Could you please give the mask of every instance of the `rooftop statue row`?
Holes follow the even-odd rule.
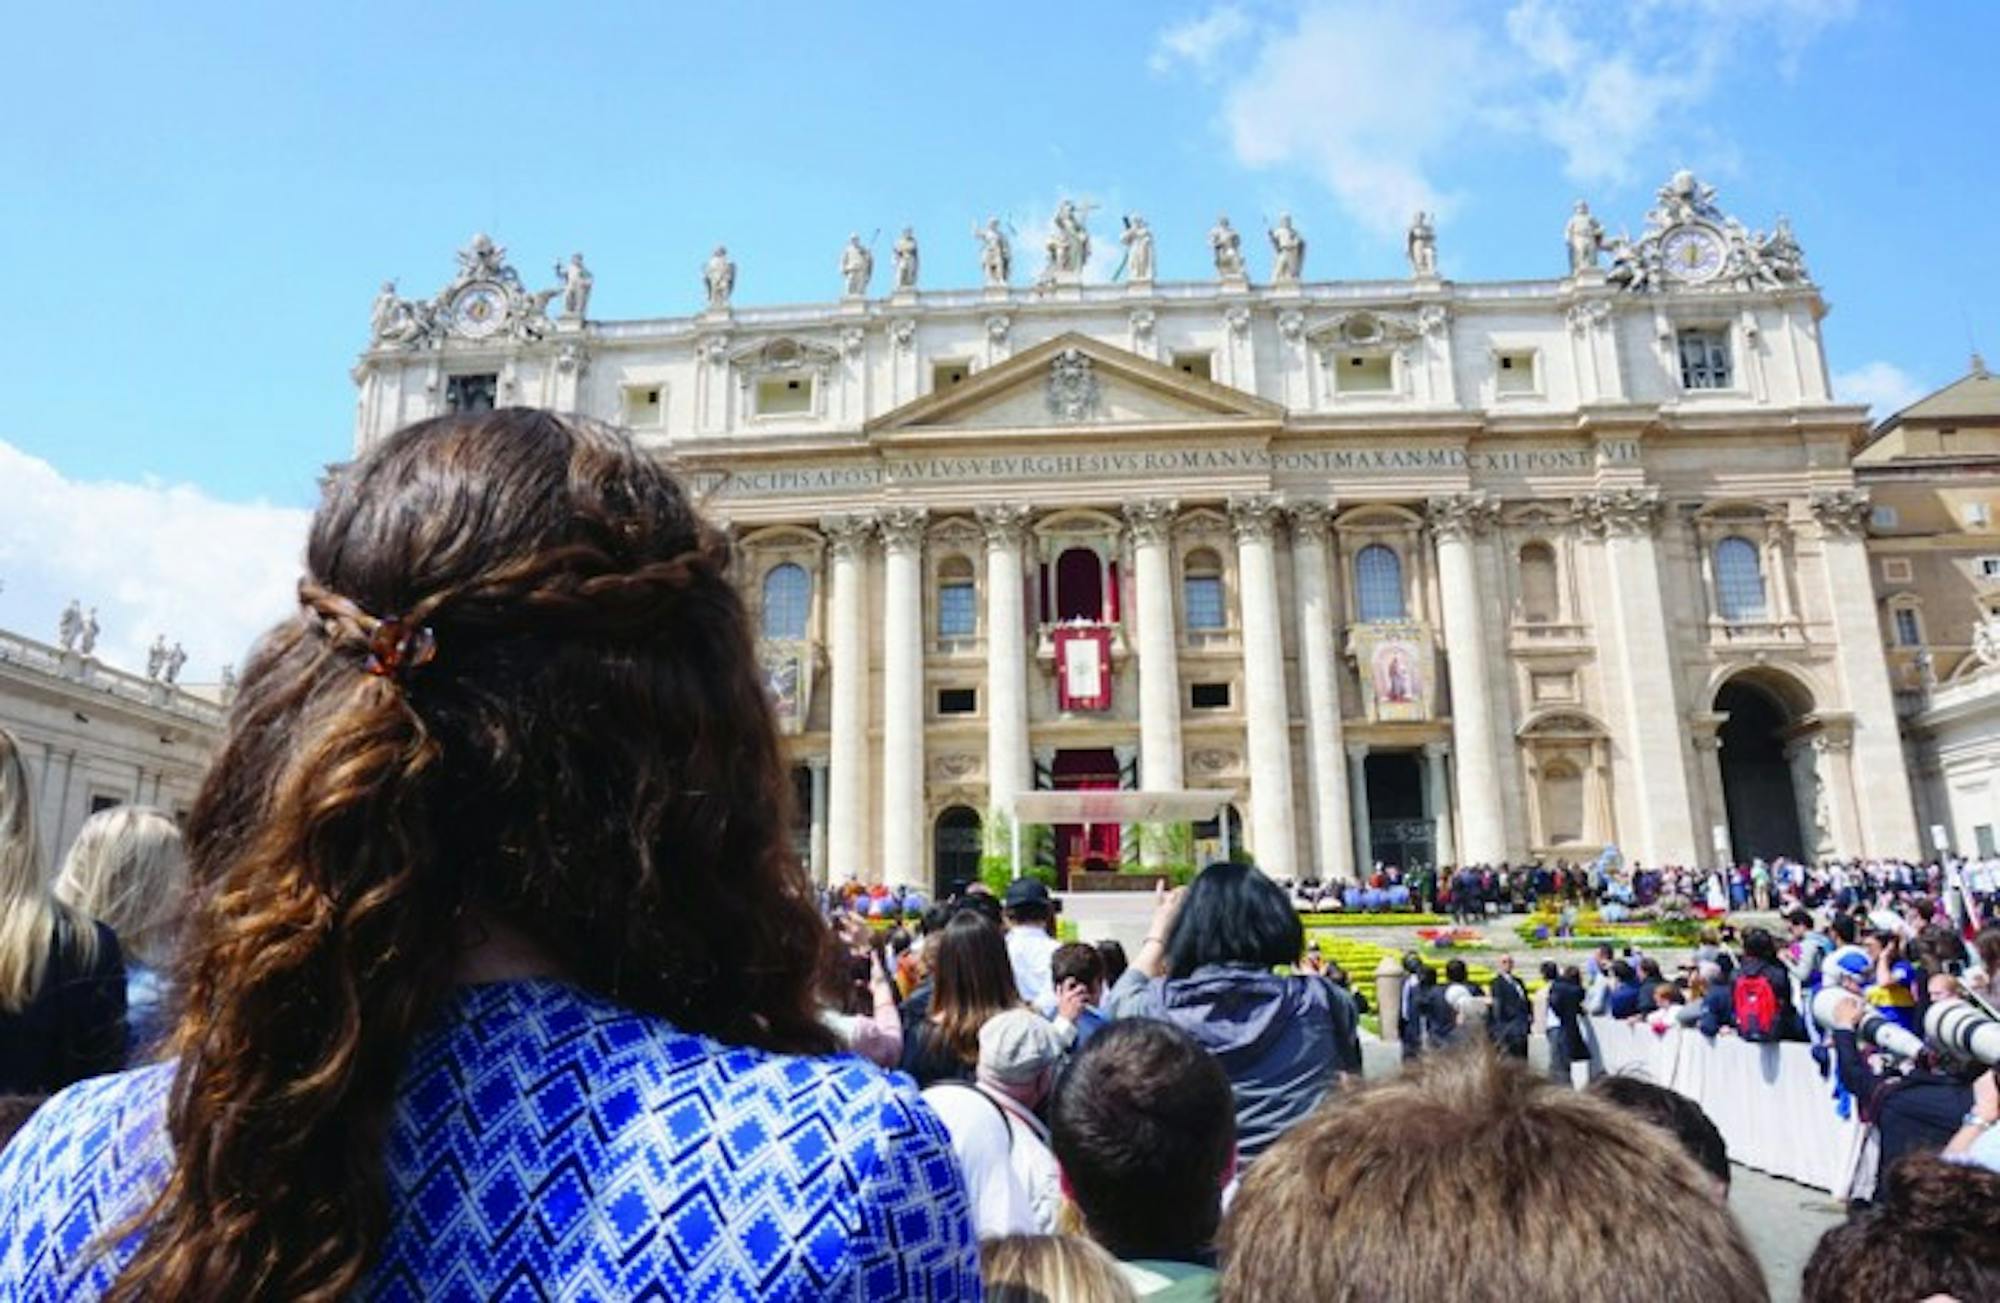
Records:
[[[1774,289],[1810,283],[1801,249],[1782,215],[1771,232],[1752,231],[1716,206],[1714,188],[1681,170],[1660,188],[1641,235],[1608,237],[1586,202],[1579,200],[1563,229],[1570,276],[1636,292],[1676,289]],[[580,253],[555,268],[556,287],[528,292],[500,246],[481,233],[459,255],[458,275],[429,301],[400,299],[394,281],[385,282],[373,306],[371,347],[435,345],[445,338],[538,340],[548,334],[548,303],[560,297],[562,322],[582,324],[594,283]],[[1081,283],[1094,249],[1088,222],[1091,206],[1063,200],[1042,239],[1044,262],[1033,284],[1037,290]],[[972,227],[984,286],[999,291],[1012,284],[1017,231],[997,216]],[[1155,233],[1142,215],[1125,214],[1117,240],[1123,254],[1109,279],[1143,286],[1154,281]],[[1307,241],[1287,213],[1266,231],[1272,254],[1270,285],[1294,287],[1303,281]],[[1223,285],[1247,286],[1249,277],[1240,234],[1223,214],[1206,235],[1215,276]],[[851,233],[838,257],[843,298],[862,299],[870,293],[879,230],[867,241]],[[1431,213],[1419,211],[1406,231],[1405,252],[1413,279],[1438,280],[1437,232]],[[719,244],[701,267],[706,312],[728,312],[737,282],[737,265]],[[890,247],[893,295],[913,293],[918,285],[920,249],[913,228],[906,226]]]

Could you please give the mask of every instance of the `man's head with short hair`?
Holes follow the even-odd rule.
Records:
[[[1035,878],[1025,877],[1013,880],[1002,899],[1007,923],[1015,926],[1046,927],[1054,918],[1054,901],[1045,884]]]
[[[1104,982],[1104,960],[1096,947],[1088,943],[1070,942],[1058,946],[1051,954],[1050,965],[1052,982],[1057,991],[1062,990],[1066,982],[1073,980],[1082,984],[1090,991],[1090,999],[1094,1002],[1101,994]]]
[[[2000,1174],[1927,1156],[1906,1157],[1889,1170],[1874,1203],[1823,1236],[1803,1271],[1802,1303],[1881,1303],[1885,1300],[1949,1298],[1963,1303],[2000,1298]]]
[[[1132,1017],[1112,1022],[1089,1040],[1059,1079],[1049,1109],[1051,1146],[1060,1164],[1065,1190],[1081,1212],[1090,1235],[1121,1259],[1193,1260],[1211,1249],[1221,1214],[1221,1193],[1234,1167],[1236,1131],[1233,1096],[1226,1073],[1187,1032],[1163,1021]]]
[[[1802,908],[1793,908],[1784,914],[1784,919],[1790,929],[1795,940],[1802,938],[1813,930],[1813,921],[1810,913]]]
[[[1665,1132],[1632,1122],[1605,1102],[1560,1086],[1487,1052],[1426,1057],[1418,1066],[1339,1096],[1288,1132],[1248,1170],[1222,1232],[1222,1303],[1285,1303],[1361,1297],[1388,1303],[1567,1297],[1602,1303],[1766,1303],[1768,1296],[1759,1266],[1736,1223],[1713,1199],[1709,1179]],[[1575,1204],[1578,1190],[1595,1192],[1588,1211]],[[1468,1252],[1468,1246],[1501,1244],[1505,1253]],[[1604,1227],[1646,1228],[1643,1233],[1605,1234]]]
[[[1616,1074],[1598,1078],[1589,1086],[1589,1092],[1629,1114],[1661,1128],[1673,1136],[1690,1158],[1694,1159],[1716,1182],[1718,1200],[1726,1205],[1731,1178],[1726,1142],[1712,1121],[1694,1100],[1667,1088],[1635,1076]]]

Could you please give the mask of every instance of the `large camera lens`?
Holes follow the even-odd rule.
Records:
[[[1958,1055],[1991,1066],[2000,1064],[2000,1023],[1969,1002],[1954,1000],[1933,1004],[1925,1015],[1924,1023],[1926,1035],[1933,1043]]]

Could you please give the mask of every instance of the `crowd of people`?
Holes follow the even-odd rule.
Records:
[[[0,740],[0,1139],[0,1299],[559,1297],[989,1299],[1050,1301],[1592,1298],[1720,1303],[1768,1298],[1765,1279],[1726,1203],[1727,1150],[1699,1107],[1655,1085],[1614,1075],[1579,1091],[1522,1063],[1537,1029],[1571,1062],[1589,1062],[1591,1007],[1629,1016],[1678,980],[1621,956],[1557,971],[1540,1001],[1506,962],[1489,988],[1415,958],[1396,1015],[1419,1032],[1401,1072],[1363,1080],[1363,994],[1308,946],[1294,893],[1247,864],[1215,863],[1158,903],[1140,947],[1058,940],[1057,901],[1034,879],[893,911],[827,907],[788,846],[790,783],[725,539],[704,523],[671,473],[614,432],[520,408],[413,425],[336,474],[312,526],[299,611],[259,643],[182,842],[141,810],[100,816],[57,875],[40,859],[21,758]],[[1980,1165],[2000,1102],[1986,1073],[1952,1137],[1911,1142],[1866,1210],[1821,1245],[1805,1278],[1809,1300],[2000,1296],[1993,1172]],[[1751,934],[1709,948],[1775,1035],[1799,1034],[1793,970],[1819,942]],[[1853,975],[1856,1008],[1892,1011],[1881,985],[1962,981],[1916,945]],[[1702,1006],[1746,1036],[1763,1027],[1700,970]],[[1883,1084],[1867,1100],[1884,1117],[1915,1088]],[[1821,972],[1846,944],[1836,918]]]

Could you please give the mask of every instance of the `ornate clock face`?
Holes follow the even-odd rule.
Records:
[[[499,330],[505,321],[507,313],[506,297],[498,285],[482,282],[472,284],[461,290],[452,303],[451,314],[453,323],[459,332],[472,338],[483,338]]]
[[[1663,235],[1660,246],[1665,271],[1676,279],[1688,282],[1700,282],[1710,280],[1722,270],[1726,252],[1723,241],[1707,227],[1696,225],[1682,225]]]

